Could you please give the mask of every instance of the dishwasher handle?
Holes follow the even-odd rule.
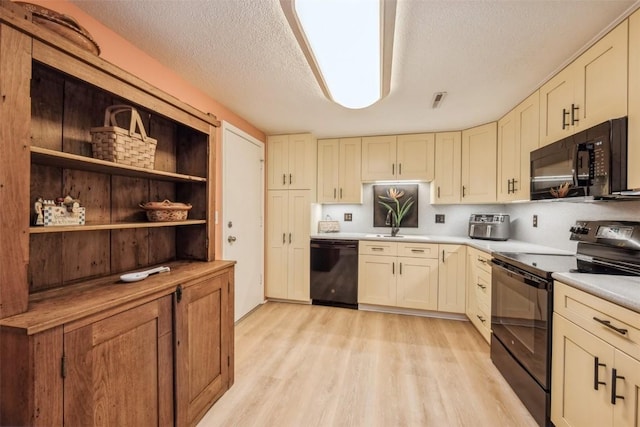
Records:
[[[341,248],[354,249],[358,249],[358,242],[346,241],[321,241],[323,242],[315,241],[311,241],[310,247],[313,248],[325,249],[326,248],[330,249],[331,248]]]

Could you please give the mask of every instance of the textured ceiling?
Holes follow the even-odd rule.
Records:
[[[555,71],[635,4],[633,0],[472,0],[397,0],[397,18],[390,94],[383,100],[364,110],[348,110],[327,100],[323,95],[296,41],[277,0],[119,0],[70,0],[76,5],[182,76],[194,85],[268,134],[310,131],[319,137],[367,135],[462,129],[498,119],[534,90]],[[431,109],[433,93],[444,90],[449,93],[439,109]]]

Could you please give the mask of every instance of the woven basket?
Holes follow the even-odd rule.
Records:
[[[151,222],[164,222],[183,221],[187,219],[188,212],[192,207],[192,205],[183,203],[175,202],[175,203],[168,200],[165,200],[161,202],[149,202],[139,205],[146,211],[147,219]]]
[[[154,168],[155,155],[157,140],[147,136],[140,116],[134,107],[126,105],[114,105],[107,108],[105,112],[104,126],[91,128],[93,157],[97,159],[115,162],[121,164],[151,169]],[[124,128],[118,125],[116,116],[130,111],[130,120],[128,128]]]

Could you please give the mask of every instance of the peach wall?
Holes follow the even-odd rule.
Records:
[[[201,111],[215,115],[219,120],[228,122],[259,140],[265,143],[266,138],[264,133],[249,122],[199,90],[148,54],[142,51],[104,25],[87,14],[73,4],[65,0],[30,0],[30,2],[73,17],[90,33],[101,49],[100,57],[110,62],[153,85]],[[221,139],[222,135],[221,128],[217,128],[216,137],[216,204],[220,219],[222,215],[222,182],[221,178],[222,166]],[[221,252],[221,239],[222,233],[221,226],[219,223],[216,227],[216,238],[215,247],[217,257]]]

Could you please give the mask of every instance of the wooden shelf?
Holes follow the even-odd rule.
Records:
[[[32,146],[30,150],[32,162],[40,164],[71,169],[75,169],[107,174],[133,177],[175,182],[193,182],[206,183],[208,178],[168,172],[118,164],[112,162],[95,159],[88,157]]]
[[[102,224],[90,224],[74,226],[46,226],[30,227],[29,232],[32,234],[70,232],[85,231],[108,230],[147,228],[169,227],[199,225],[208,223],[206,220],[187,220],[185,221],[159,222],[144,222],[124,223]]]

